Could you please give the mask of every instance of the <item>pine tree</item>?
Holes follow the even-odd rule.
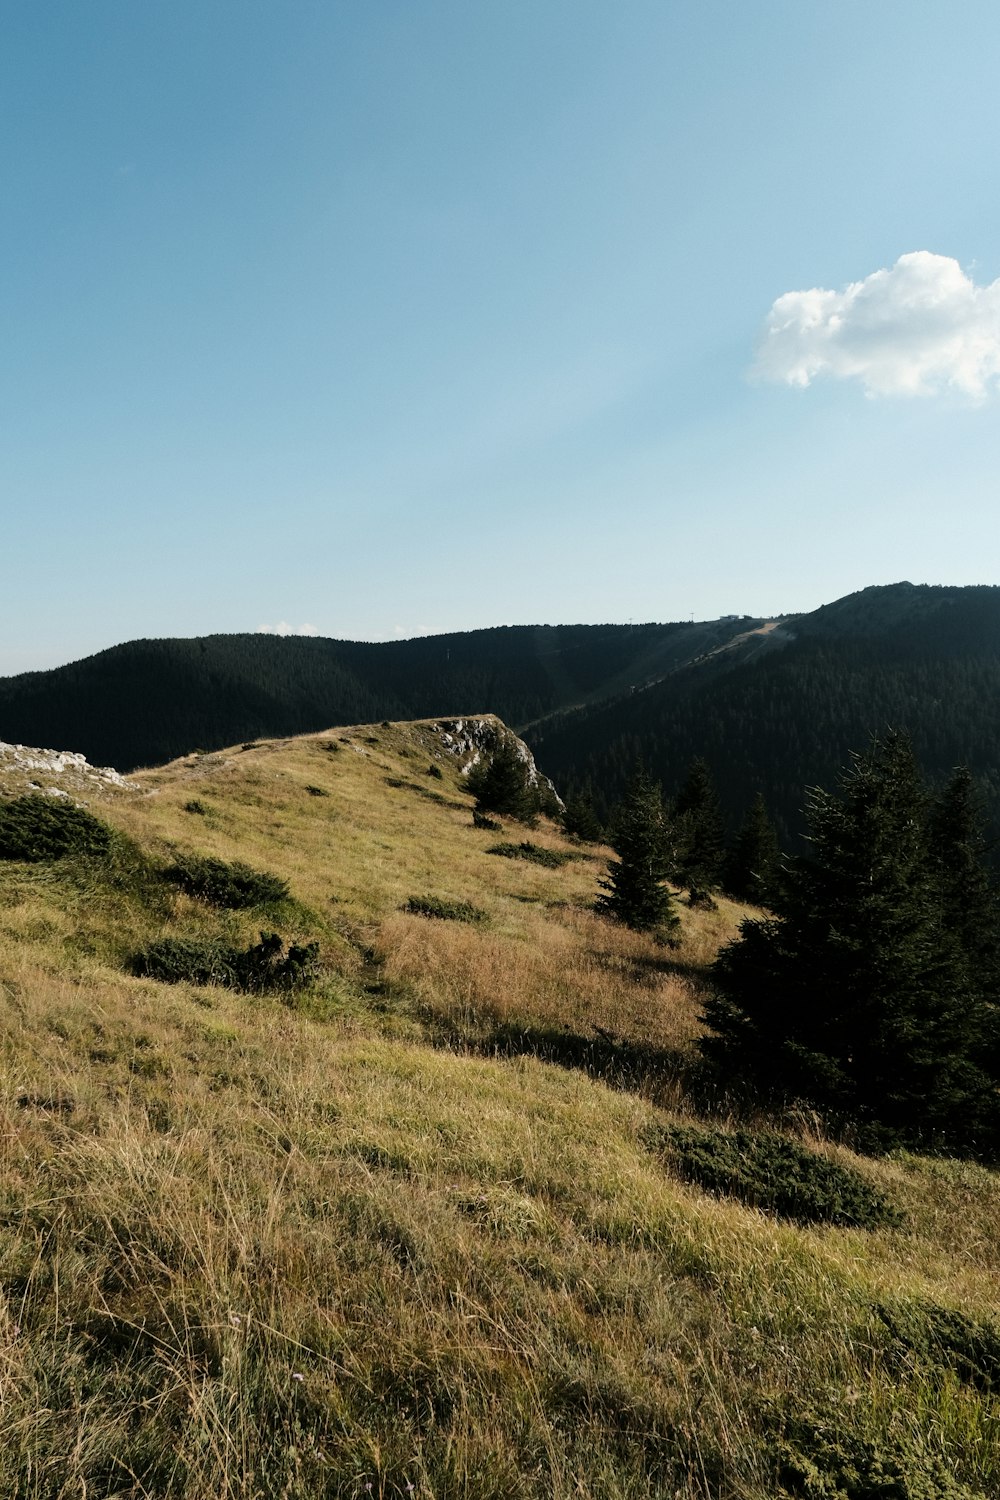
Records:
[[[775,828],[769,816],[762,794],[758,793],[750,807],[727,859],[724,885],[727,892],[738,899],[763,906],[775,907],[779,902],[781,871],[781,853]]]
[[[985,837],[982,797],[968,768],[958,767],[934,803],[930,816],[928,858],[942,909],[946,939],[955,949],[955,960],[963,969],[964,982],[974,1014],[969,1021],[980,1029],[980,1052],[984,1063],[995,1076],[1000,1077],[1000,896],[988,863],[990,847]]]
[[[835,1116],[857,1120],[894,1138],[955,1149],[989,1150],[996,1117],[996,1088],[982,1065],[980,1019],[970,991],[968,970],[948,936],[939,883],[928,857],[929,802],[907,740],[890,733],[853,760],[837,796],[815,791],[808,808],[812,853],[795,864],[780,919],[744,922],[739,940],[722,951],[713,970],[715,992],[704,1011],[711,1034],[702,1044],[707,1055],[771,1093],[804,1099]]]
[[[476,797],[477,811],[506,815],[530,823],[539,810],[539,795],[531,782],[528,764],[519,752],[513,741],[504,737],[488,761],[476,766],[469,775],[467,784]]]
[[[678,924],[671,893],[664,884],[670,864],[670,847],[668,822],[660,788],[642,771],[635,775],[615,816],[610,842],[618,857],[609,866],[607,876],[600,881],[601,891],[596,903],[597,909],[636,930],[658,932],[665,935]]]
[[[674,804],[673,813],[677,832],[678,850],[673,874],[678,882],[688,888],[693,899],[719,887],[725,854],[724,822],[719,797],[708,766],[702,759],[697,758],[691,763],[686,780]]]
[[[568,797],[562,815],[563,826],[567,833],[586,842],[598,842],[604,837],[604,831],[596,813],[592,791],[586,787],[582,792]]]

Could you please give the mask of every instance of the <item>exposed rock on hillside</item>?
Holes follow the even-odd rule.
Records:
[[[0,742],[0,793],[20,794],[26,791],[40,791],[56,797],[68,797],[82,792],[113,789],[135,791],[140,789],[112,767],[93,767],[82,754]]]
[[[432,721],[420,726],[438,738],[445,753],[458,758],[461,774],[466,775],[485,757],[493,756],[502,743],[510,743],[526,766],[530,785],[537,788],[547,788],[560,807],[564,805],[551,781],[538,768],[528,745],[493,714],[476,717]]]

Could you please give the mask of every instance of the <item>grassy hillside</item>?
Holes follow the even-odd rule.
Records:
[[[387,1496],[728,1500],[983,1500],[1000,1492],[1000,1182],[983,1168],[915,1157],[862,1161],[796,1122],[805,1157],[755,1188],[758,1203],[783,1184],[782,1215],[719,1191],[727,1151],[747,1179],[755,1148],[782,1162],[772,1139],[735,1135],[725,1118],[693,1119],[688,1085],[704,967],[742,913],[683,911],[681,944],[673,950],[599,920],[591,910],[601,851],[568,843],[552,827],[476,829],[456,762],[430,724],[362,726],[185,759],[86,795],[89,811],[118,832],[107,852],[38,863],[0,859],[0,1006],[2,1010],[0,1216],[0,1492],[21,1500],[180,1496],[196,1500]],[[320,949],[320,971],[305,989],[267,994],[133,976],[132,956],[167,936],[250,945],[263,929]],[[163,873],[195,855],[240,862],[285,879],[290,890],[255,909],[212,906]],[[832,1197],[794,1177],[809,1166],[850,1171]],[[526,844],[566,857],[553,865],[489,852],[495,843]],[[452,904],[450,920],[404,909],[412,902]],[[7,772],[3,794],[23,793],[33,773]]]

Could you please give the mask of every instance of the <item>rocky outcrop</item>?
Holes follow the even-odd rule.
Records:
[[[440,756],[448,755],[458,759],[461,774],[466,775],[485,758],[491,757],[503,743],[510,743],[527,767],[528,781],[532,786],[549,792],[561,809],[564,805],[549,778],[539,771],[528,745],[494,715],[484,715],[464,718],[426,721],[419,726],[438,741],[441,747]]]
[[[57,797],[69,797],[88,792],[115,790],[138,791],[139,787],[111,767],[93,767],[81,753],[38,748],[0,742],[0,794],[20,794],[26,792],[40,792]]]

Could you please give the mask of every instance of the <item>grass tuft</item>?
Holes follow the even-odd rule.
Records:
[[[413,914],[440,919],[476,923],[486,920],[487,916],[485,911],[467,901],[453,900],[431,896],[411,896],[402,909]]]

